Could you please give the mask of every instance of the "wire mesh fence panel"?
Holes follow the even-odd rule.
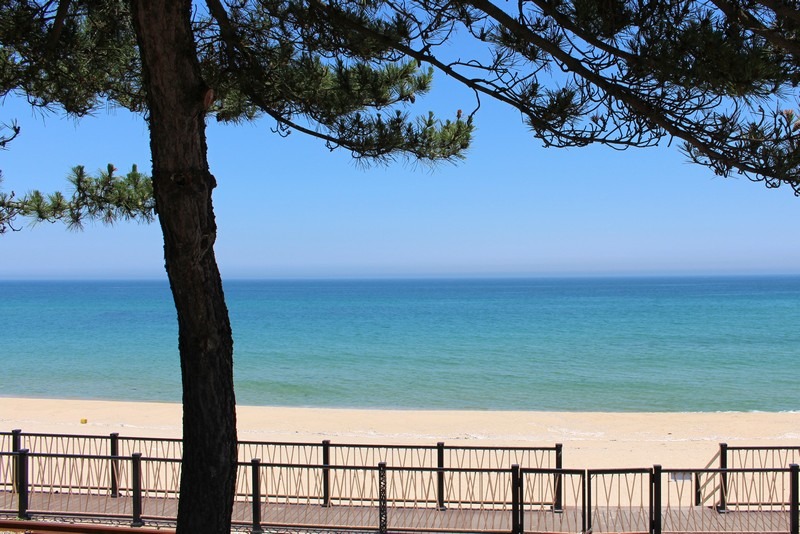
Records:
[[[31,453],[28,457],[28,478],[31,488],[37,491],[56,493],[87,494],[111,494],[112,490],[111,475],[112,465],[111,458],[107,456],[86,456],[59,454],[45,454]]]
[[[119,448],[118,455],[129,457],[135,453],[139,453],[146,458],[169,459],[181,459],[183,444],[181,439],[165,439],[151,438],[129,437],[118,437]]]
[[[97,456],[107,456],[111,455],[110,436],[82,435],[41,434],[35,433],[20,433],[20,449],[28,449],[31,453],[44,454]]]
[[[650,532],[650,508],[651,496],[650,471],[645,469],[639,470],[624,470],[588,471],[588,507],[590,511],[587,518],[590,527],[596,532]]]
[[[374,531],[377,511],[357,506],[347,506],[343,499],[345,494],[339,487],[348,485],[340,481],[347,479],[347,475],[337,474],[339,470],[331,469],[329,473],[330,494],[335,496],[325,503],[325,491],[323,487],[323,465],[292,465],[258,464],[258,477],[261,500],[258,513],[261,519],[260,524],[268,527],[330,529],[359,529],[365,524],[370,526]],[[246,504],[249,510],[242,509],[236,517],[243,523],[249,523],[252,519],[252,502]],[[245,506],[244,502],[234,506]]]
[[[113,457],[111,460],[111,472],[116,482],[116,490],[118,496],[129,497],[133,494],[132,471],[131,458],[121,458]],[[115,488],[112,487],[112,493]]]
[[[553,510],[556,506],[556,486],[562,483],[563,476],[555,475],[549,472],[533,471],[524,471],[523,482],[523,488],[524,504],[531,509],[544,510]]]
[[[504,499],[499,494],[506,485],[504,478],[510,478],[510,471],[487,473],[480,470],[420,468],[398,468],[386,467],[386,479],[387,521],[389,530],[411,530],[459,532],[509,531],[511,527],[511,492]],[[479,492],[472,492],[468,487],[470,483],[480,484],[479,479],[486,481],[498,490],[490,491],[485,488]],[[484,497],[489,494],[494,496],[490,499]]]
[[[704,499],[699,495],[709,487],[718,487],[707,482],[716,479],[716,473],[701,473],[689,471],[672,471],[664,470],[661,475],[662,501],[659,505],[662,509],[662,532],[681,532],[687,529],[694,531],[702,531],[714,522],[714,515],[705,511],[713,508],[703,506]]]
[[[11,512],[17,508],[17,502],[15,496],[16,492],[15,483],[16,477],[14,469],[15,465],[15,455],[9,452],[0,452],[0,511]]]
[[[510,468],[502,469],[490,469],[446,469],[444,473],[445,483],[443,499],[444,505],[448,508],[469,509],[483,509],[510,510],[512,493],[511,472]]]
[[[438,488],[439,488],[437,471],[429,467],[412,468],[408,467],[387,467],[386,474],[386,497],[389,507],[426,508],[436,508],[438,504]]]
[[[50,514],[87,515],[97,517],[126,515],[130,508],[129,499],[118,497],[112,490],[111,484],[112,458],[107,456],[91,456],[36,454],[29,454],[28,459],[29,504],[28,508],[30,512]]]
[[[526,505],[533,509],[545,510],[554,508],[556,501],[556,487],[558,480],[554,477],[558,476],[548,472],[534,471],[526,471],[523,480],[524,484],[523,493]]]
[[[367,529],[374,530],[377,525],[377,500],[378,494],[376,469],[359,467],[350,468],[315,465],[299,465],[259,464],[259,484],[263,498],[259,511],[262,526],[278,527],[311,528],[362,530]],[[246,523],[246,513],[243,509],[236,519]]]
[[[584,528],[585,506],[584,471],[522,470],[522,500],[520,504],[522,511],[522,530],[527,533],[536,532],[582,532]]]
[[[141,488],[143,497],[152,498],[176,498],[179,496],[180,486],[181,468],[182,464],[180,460],[152,458],[141,458]]]
[[[556,468],[556,448],[520,448],[498,447],[445,447],[445,467],[454,468],[499,469],[508,469],[513,465],[518,465],[522,468]]]
[[[377,469],[368,467],[344,467],[338,466],[330,470],[329,479],[330,484],[328,504],[336,506],[377,506],[379,501],[379,479]]]
[[[378,507],[301,505],[297,504],[286,504],[262,503],[260,514],[262,519],[260,523],[265,530],[311,530],[315,531],[326,530],[342,531],[346,530],[365,531],[376,531],[378,524]]]
[[[295,464],[322,465],[322,443],[298,443],[243,441],[238,444],[239,462],[248,462],[255,458],[260,459],[262,463],[273,464]]]
[[[790,499],[790,481],[788,469],[779,470],[767,469],[742,470],[729,469],[727,475],[727,493],[725,501],[727,509],[742,510],[764,510],[768,508],[778,508],[782,510],[788,510]]]
[[[253,491],[253,483],[252,470],[253,468],[251,463],[237,463],[237,470],[235,490],[235,501],[249,501],[252,499]]]
[[[780,532],[789,530],[789,506],[790,478],[788,469],[705,469],[687,471],[665,470],[662,476],[662,498],[663,532]],[[710,506],[702,496],[706,479],[717,479],[717,497]]]
[[[147,458],[141,457],[141,488],[142,504],[141,511],[142,517],[158,519],[173,520],[177,518],[181,471],[181,460],[161,458]]]
[[[383,461],[390,467],[414,468],[421,467],[425,468],[437,466],[437,448],[433,446],[411,446],[371,445],[330,444],[330,461],[331,465],[352,466],[376,466]]]
[[[8,432],[0,432],[0,453],[7,452],[13,452],[13,437],[12,433]]]
[[[756,469],[785,468],[792,464],[796,464],[800,463],[800,447],[733,447],[727,446],[727,467],[735,469],[746,469],[751,468]]]
[[[260,472],[260,484],[266,501],[271,504],[312,504],[319,505],[323,504],[324,491],[322,481],[322,466],[302,465],[262,464]]]

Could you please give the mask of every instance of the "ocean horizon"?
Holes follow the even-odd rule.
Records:
[[[224,285],[234,336],[234,359],[237,403],[243,405],[393,409],[651,412],[800,411],[800,389],[795,374],[800,348],[800,276],[687,276],[677,277],[225,280]],[[0,281],[5,313],[1,336],[4,396],[176,402],[181,398],[176,316],[166,280]]]

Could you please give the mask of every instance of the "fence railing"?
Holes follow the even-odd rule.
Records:
[[[654,496],[653,469],[611,469],[607,470],[587,470],[586,525],[585,531],[616,532],[651,532],[654,520],[655,509],[654,503],[660,502]]]
[[[333,443],[329,439],[316,443],[238,441],[239,462],[248,462],[254,457],[268,463],[331,465],[350,466],[369,465],[374,466],[382,461],[393,467],[476,468],[507,468],[514,463],[524,467],[561,468],[563,463],[563,448],[561,444],[543,447],[503,447],[453,446],[440,442],[434,445],[388,445]],[[182,440],[173,438],[128,437],[113,433],[109,435],[85,435],[28,433],[16,429],[9,432],[0,432],[0,452],[13,452],[24,448],[37,453],[126,456],[138,453],[147,458],[182,459]]]
[[[760,468],[787,467],[791,464],[800,464],[800,446],[791,447],[785,446],[730,446],[725,443],[719,443],[719,468]]]
[[[657,466],[641,469],[579,470],[525,465],[495,466],[499,459],[512,460],[517,450],[462,447],[454,448],[456,457],[479,467],[440,466],[440,459],[448,454],[442,444],[407,448],[413,459],[392,457],[397,464],[424,464],[429,465],[392,465],[383,461],[367,465],[383,452],[400,455],[404,448],[386,446],[356,446],[347,455],[332,444],[295,447],[283,444],[273,447],[257,444],[257,451],[272,453],[275,461],[302,453],[317,454],[322,462],[281,462],[255,458],[238,463],[233,523],[252,532],[261,532],[265,527],[412,532],[503,532],[515,534],[574,532],[662,533],[679,532],[783,532],[798,534],[798,484],[800,469],[796,463],[788,466],[670,469]],[[12,452],[0,452],[0,512],[26,519],[37,516],[106,518],[141,526],[147,523],[174,522],[177,516],[181,459],[149,457],[137,452],[123,455],[39,452],[21,448]],[[27,443],[59,443],[76,450],[100,450],[101,440],[89,435],[89,445],[61,436],[49,442],[39,435]]]
[[[798,467],[796,463],[784,468],[670,469],[660,469],[653,474],[661,487],[662,519],[661,523],[663,532],[797,532],[798,502]],[[717,498],[710,502],[703,502],[703,488],[708,480],[717,480]],[[689,515],[682,512],[692,506],[701,513]]]
[[[798,480],[800,473],[797,463],[782,469],[662,469],[659,465],[649,469],[581,470],[522,468],[514,464],[508,469],[429,468],[389,467],[383,461],[376,466],[336,466],[262,463],[258,458],[238,466],[233,522],[257,532],[265,527],[326,528],[349,530],[531,533],[558,532],[780,532],[798,533]],[[150,522],[176,521],[180,460],[145,458],[136,452],[131,457],[32,453],[24,449],[13,453],[0,453],[2,495],[0,511],[14,513],[21,519],[42,516],[92,517],[130,521],[134,527]],[[711,507],[698,502],[699,488],[708,478],[727,478],[726,493]],[[439,475],[443,473],[447,490],[443,497],[437,489]],[[329,489],[325,490],[323,473],[328,472]]]

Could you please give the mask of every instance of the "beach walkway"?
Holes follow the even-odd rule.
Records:
[[[656,465],[649,468],[590,470],[563,469],[562,446],[518,448],[429,445],[386,445],[334,444],[328,441],[314,443],[241,442],[233,523],[240,531],[301,531],[500,533],[523,534],[593,532],[634,533],[798,533],[800,469],[794,459],[800,448],[721,446],[714,467],[671,469]],[[17,431],[0,436],[0,514],[7,518],[94,521],[137,526],[173,527],[177,516],[181,460],[180,440],[141,438],[28,434]]]
[[[267,530],[309,530],[380,531],[380,511],[378,507],[360,506],[327,506],[300,504],[265,504],[261,505],[261,528]],[[387,509],[386,532],[466,532],[513,533],[513,519],[508,510],[450,509],[446,510],[394,507]],[[662,510],[662,532],[694,532],[717,533],[750,532],[756,533],[779,532],[791,532],[790,515],[780,511],[734,511],[723,514],[707,506],[680,510]],[[107,519],[110,523],[129,524],[133,503],[130,497],[116,498],[111,506],[107,497],[92,495],[47,494],[29,494],[29,509],[39,511],[31,515],[39,519],[69,521]],[[585,532],[583,509],[567,507],[557,514],[552,511],[525,511],[520,533],[548,533]],[[648,515],[641,508],[620,507],[595,515],[591,532],[651,532]],[[177,516],[177,498],[148,498],[144,505],[162,519],[154,519],[149,524],[164,528],[174,527],[174,522],[163,518]],[[233,518],[247,517],[253,510],[249,503],[235,502]],[[239,530],[253,531],[252,522],[235,521]],[[145,526],[147,522],[143,521],[136,526]]]

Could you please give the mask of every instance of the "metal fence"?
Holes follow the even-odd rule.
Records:
[[[474,468],[482,469],[507,468],[514,463],[524,467],[561,468],[563,461],[562,445],[539,447],[503,447],[451,446],[441,442],[430,445],[387,445],[332,443],[329,439],[316,443],[238,441],[239,462],[247,462],[256,457],[267,463],[355,466],[376,465],[381,461],[392,467]],[[0,432],[0,452],[11,452],[23,449],[39,453],[120,456],[128,457],[137,452],[147,458],[182,459],[182,440],[171,438],[126,437],[115,433],[107,435],[84,435],[29,433],[17,429],[10,432]]]
[[[788,467],[776,468],[680,469],[660,469],[654,473],[659,485],[662,505],[661,522],[663,532],[797,532],[798,504],[798,464],[792,464]],[[708,500],[702,490],[708,479],[717,480],[718,490],[714,499]],[[686,509],[693,509],[697,513],[685,514]]]
[[[772,446],[730,446],[725,443],[719,443],[719,452],[720,468],[763,468],[786,467],[792,464],[800,464],[800,447]]]
[[[798,465],[688,469],[650,468],[601,470],[563,470],[554,447],[549,460],[536,453],[507,449],[457,447],[452,454],[470,466],[448,465],[448,451],[441,443],[433,447],[353,446],[352,450],[329,444],[253,444],[248,451],[272,453],[272,457],[239,462],[232,520],[240,528],[259,533],[265,528],[316,529],[391,532],[502,532],[516,534],[584,532],[651,533],[704,532],[783,532],[798,534]],[[177,516],[181,462],[179,458],[149,457],[136,452],[125,455],[41,452],[24,449],[0,453],[0,512],[26,519],[37,515],[117,520],[135,525],[173,523]],[[49,440],[39,435],[26,443],[66,445],[73,451],[100,450],[102,440],[89,436],[85,445],[62,436]],[[498,462],[526,458],[526,453],[544,465],[497,466]],[[385,453],[396,465],[384,461],[368,464]],[[168,446],[160,445],[151,450],[168,451]]]

